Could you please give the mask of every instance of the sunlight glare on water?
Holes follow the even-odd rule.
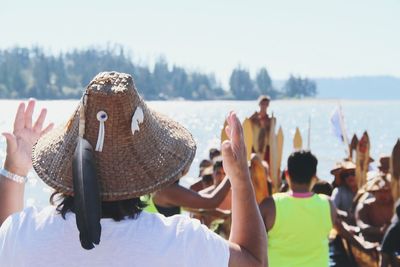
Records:
[[[344,145],[333,135],[329,119],[339,101],[333,100],[280,100],[272,102],[269,111],[274,113],[277,118],[277,123],[282,126],[284,134],[284,150],[282,168],[286,165],[286,158],[292,150],[292,141],[296,126],[300,128],[303,138],[303,146],[307,146],[308,121],[311,116],[311,150],[319,158],[318,176],[323,179],[331,181],[330,170],[336,162],[345,157]],[[197,145],[197,155],[188,174],[181,182],[186,185],[196,180],[198,172],[198,165],[201,160],[208,157],[208,150],[213,147],[218,147],[222,127],[226,114],[231,110],[235,110],[241,120],[250,115],[258,108],[256,101],[206,101],[202,102],[180,101],[148,101],[148,105],[152,108],[173,118],[188,128],[195,138]],[[375,160],[374,167],[381,154],[390,154],[396,141],[400,136],[400,120],[396,119],[400,112],[400,101],[341,101],[349,137],[354,133],[359,136],[367,129],[371,142],[371,155]],[[78,100],[63,100],[61,101],[38,101],[38,107],[46,107],[48,111],[48,121],[52,121],[57,125],[67,121],[78,104]],[[46,206],[52,190],[42,182],[33,171],[29,175],[30,179],[26,187],[25,200],[27,205]],[[0,100],[0,132],[11,130],[16,108],[19,102],[14,100]],[[0,163],[3,164],[5,153],[5,140],[1,137],[0,144]]]

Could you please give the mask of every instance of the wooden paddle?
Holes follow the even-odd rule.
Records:
[[[264,159],[264,150],[260,151],[259,152],[260,147],[259,142],[260,141],[259,138],[261,129],[257,123],[253,123],[250,118],[251,123],[252,133],[252,143],[253,151],[259,155],[260,157],[260,158]]]
[[[267,183],[268,175],[264,166],[261,159],[260,159],[258,155],[253,154],[253,157],[251,158],[250,165],[250,172],[253,186],[255,193],[257,203],[260,204],[262,200],[268,196],[268,185]]]
[[[302,137],[300,131],[298,127],[296,127],[296,131],[294,136],[293,143],[294,150],[298,150],[302,149],[303,145],[302,144]]]
[[[278,162],[278,152],[277,141],[277,137],[275,129],[276,125],[276,119],[272,113],[270,128],[269,137],[269,157],[270,176],[272,180],[273,184],[273,192],[277,192],[278,190],[279,167]]]
[[[354,134],[351,140],[351,142],[349,148],[349,159],[353,160],[353,151],[356,151],[357,150],[357,146],[359,141],[356,135],[357,134]]]
[[[400,151],[400,139],[398,139],[392,151],[391,159],[390,164],[390,171],[392,179],[391,180],[391,184],[393,197],[395,201],[399,198],[400,198]]]
[[[253,145],[253,135],[252,124],[250,119],[246,118],[243,122],[243,129],[244,139],[246,147],[247,154],[247,158],[248,162],[251,158],[251,156]]]
[[[284,136],[282,128],[280,126],[276,137],[277,149],[277,158],[278,174],[277,178],[278,180],[273,184],[276,184],[276,190],[278,191],[281,185],[280,182],[281,167],[283,152]],[[278,182],[279,180],[279,184]]]
[[[370,143],[368,133],[365,131],[362,136],[357,145],[356,156],[356,178],[358,186],[358,188],[361,188],[366,182],[366,178],[368,170],[370,155]]]
[[[220,135],[221,144],[226,140],[228,140],[229,139],[226,133],[225,129],[227,125],[227,121],[225,119],[222,130],[221,131],[221,137]]]

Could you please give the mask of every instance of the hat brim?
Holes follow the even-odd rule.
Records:
[[[94,152],[102,200],[111,201],[134,198],[153,192],[174,182],[187,172],[194,158],[196,150],[195,142],[189,131],[176,122],[150,109],[143,103],[142,109],[147,109],[145,120],[150,120],[151,122],[144,124],[142,129],[134,134],[130,134],[130,124],[120,131],[126,132],[122,137],[111,140],[105,137],[103,152]],[[38,175],[45,183],[59,192],[69,195],[73,195],[72,173],[72,160],[78,137],[79,118],[77,110],[67,126],[62,125],[39,139],[33,150],[32,156],[33,166]],[[98,126],[87,127],[87,131],[98,132]],[[93,148],[96,144],[96,139],[88,140]],[[96,134],[89,134],[89,136],[96,136]],[[115,110],[116,114],[121,111]],[[107,125],[105,131],[107,132]]]

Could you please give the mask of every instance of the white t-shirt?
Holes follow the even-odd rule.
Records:
[[[137,219],[128,219],[116,222],[111,219],[101,219],[102,232],[100,244],[91,250],[86,250],[81,247],[74,214],[69,212],[64,220],[56,211],[54,207],[48,207],[39,212],[32,206],[23,211],[12,215],[4,222],[0,229],[0,267],[31,266],[35,267],[46,266],[66,266],[70,267],[77,266],[118,266],[159,267],[164,266],[219,267],[228,266],[229,256],[228,242],[209,230],[197,220],[178,215],[167,218],[161,215],[142,212]]]

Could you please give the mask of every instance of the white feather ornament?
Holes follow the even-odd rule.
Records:
[[[139,131],[140,130],[139,125],[140,124],[143,122],[144,118],[144,116],[143,111],[141,107],[137,107],[137,108],[134,113],[132,117],[131,126],[132,135],[134,135],[135,131]]]

